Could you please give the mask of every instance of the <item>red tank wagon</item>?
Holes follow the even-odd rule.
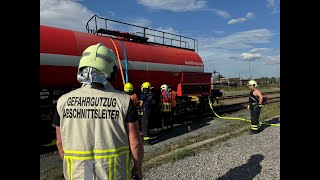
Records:
[[[55,107],[56,100],[63,94],[75,88],[80,87],[80,83],[76,79],[77,69],[82,53],[88,46],[99,43],[103,43],[107,47],[113,50],[119,57],[122,67],[122,74],[120,69],[117,74],[117,79],[113,84],[114,88],[123,91],[123,82],[128,81],[133,84],[135,91],[139,94],[142,83],[147,81],[151,83],[156,92],[160,91],[160,85],[166,84],[172,87],[172,89],[177,91],[177,114],[181,115],[193,109],[206,109],[208,103],[200,103],[206,98],[211,95],[211,73],[205,73],[203,61],[196,52],[197,44],[195,39],[190,38],[165,32],[99,17],[95,15],[88,22],[86,26],[88,33],[40,25],[40,115],[41,123],[47,128],[51,127],[52,112]],[[142,30],[134,33],[123,32],[107,29],[107,25],[111,26],[116,23],[129,26]],[[97,20],[103,20],[106,25],[102,28],[98,28]],[[90,22],[95,21],[94,27],[90,29]],[[149,40],[159,38],[158,42]]]

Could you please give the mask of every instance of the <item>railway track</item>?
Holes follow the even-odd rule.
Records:
[[[240,94],[236,95],[232,95],[224,96],[220,99],[223,100],[228,99],[232,99],[239,98],[248,97],[248,94]],[[273,91],[275,92],[271,92],[263,93],[263,95],[278,94],[280,94],[280,91]]]
[[[238,110],[247,108],[248,102],[239,102],[241,103],[236,103],[227,105],[215,106],[214,109],[216,113],[224,113],[236,111]],[[197,115],[189,116],[188,115],[185,119],[187,120],[202,117],[214,116],[210,109],[210,111],[209,112]],[[281,96],[277,97],[268,98],[268,102],[265,104],[272,104],[270,103],[280,102],[280,97]]]

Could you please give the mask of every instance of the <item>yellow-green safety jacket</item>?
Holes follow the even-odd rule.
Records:
[[[105,89],[93,89],[91,85],[87,85],[74,90],[60,97],[57,102],[57,110],[60,117],[60,128],[64,155],[63,170],[65,179],[70,180],[94,180],[117,180],[130,179],[131,175],[130,169],[131,163],[128,135],[125,126],[125,119],[128,109],[130,100],[130,96],[116,90],[110,85]]]

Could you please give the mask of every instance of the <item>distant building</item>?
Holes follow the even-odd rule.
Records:
[[[215,88],[213,87],[218,85],[221,86],[233,87],[246,86],[247,84],[251,79],[245,79],[237,77],[238,78],[231,78],[221,77],[220,79],[217,77],[212,80],[211,81],[212,86],[210,87]]]

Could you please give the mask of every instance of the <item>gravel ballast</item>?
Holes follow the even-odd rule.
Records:
[[[246,132],[239,136],[217,144],[201,149],[195,154],[176,161],[169,162],[160,166],[149,169],[144,174],[145,180],[163,180],[168,179],[172,180],[177,179],[217,179],[221,180],[226,179],[280,179],[280,127],[268,127],[258,134],[250,135]]]

